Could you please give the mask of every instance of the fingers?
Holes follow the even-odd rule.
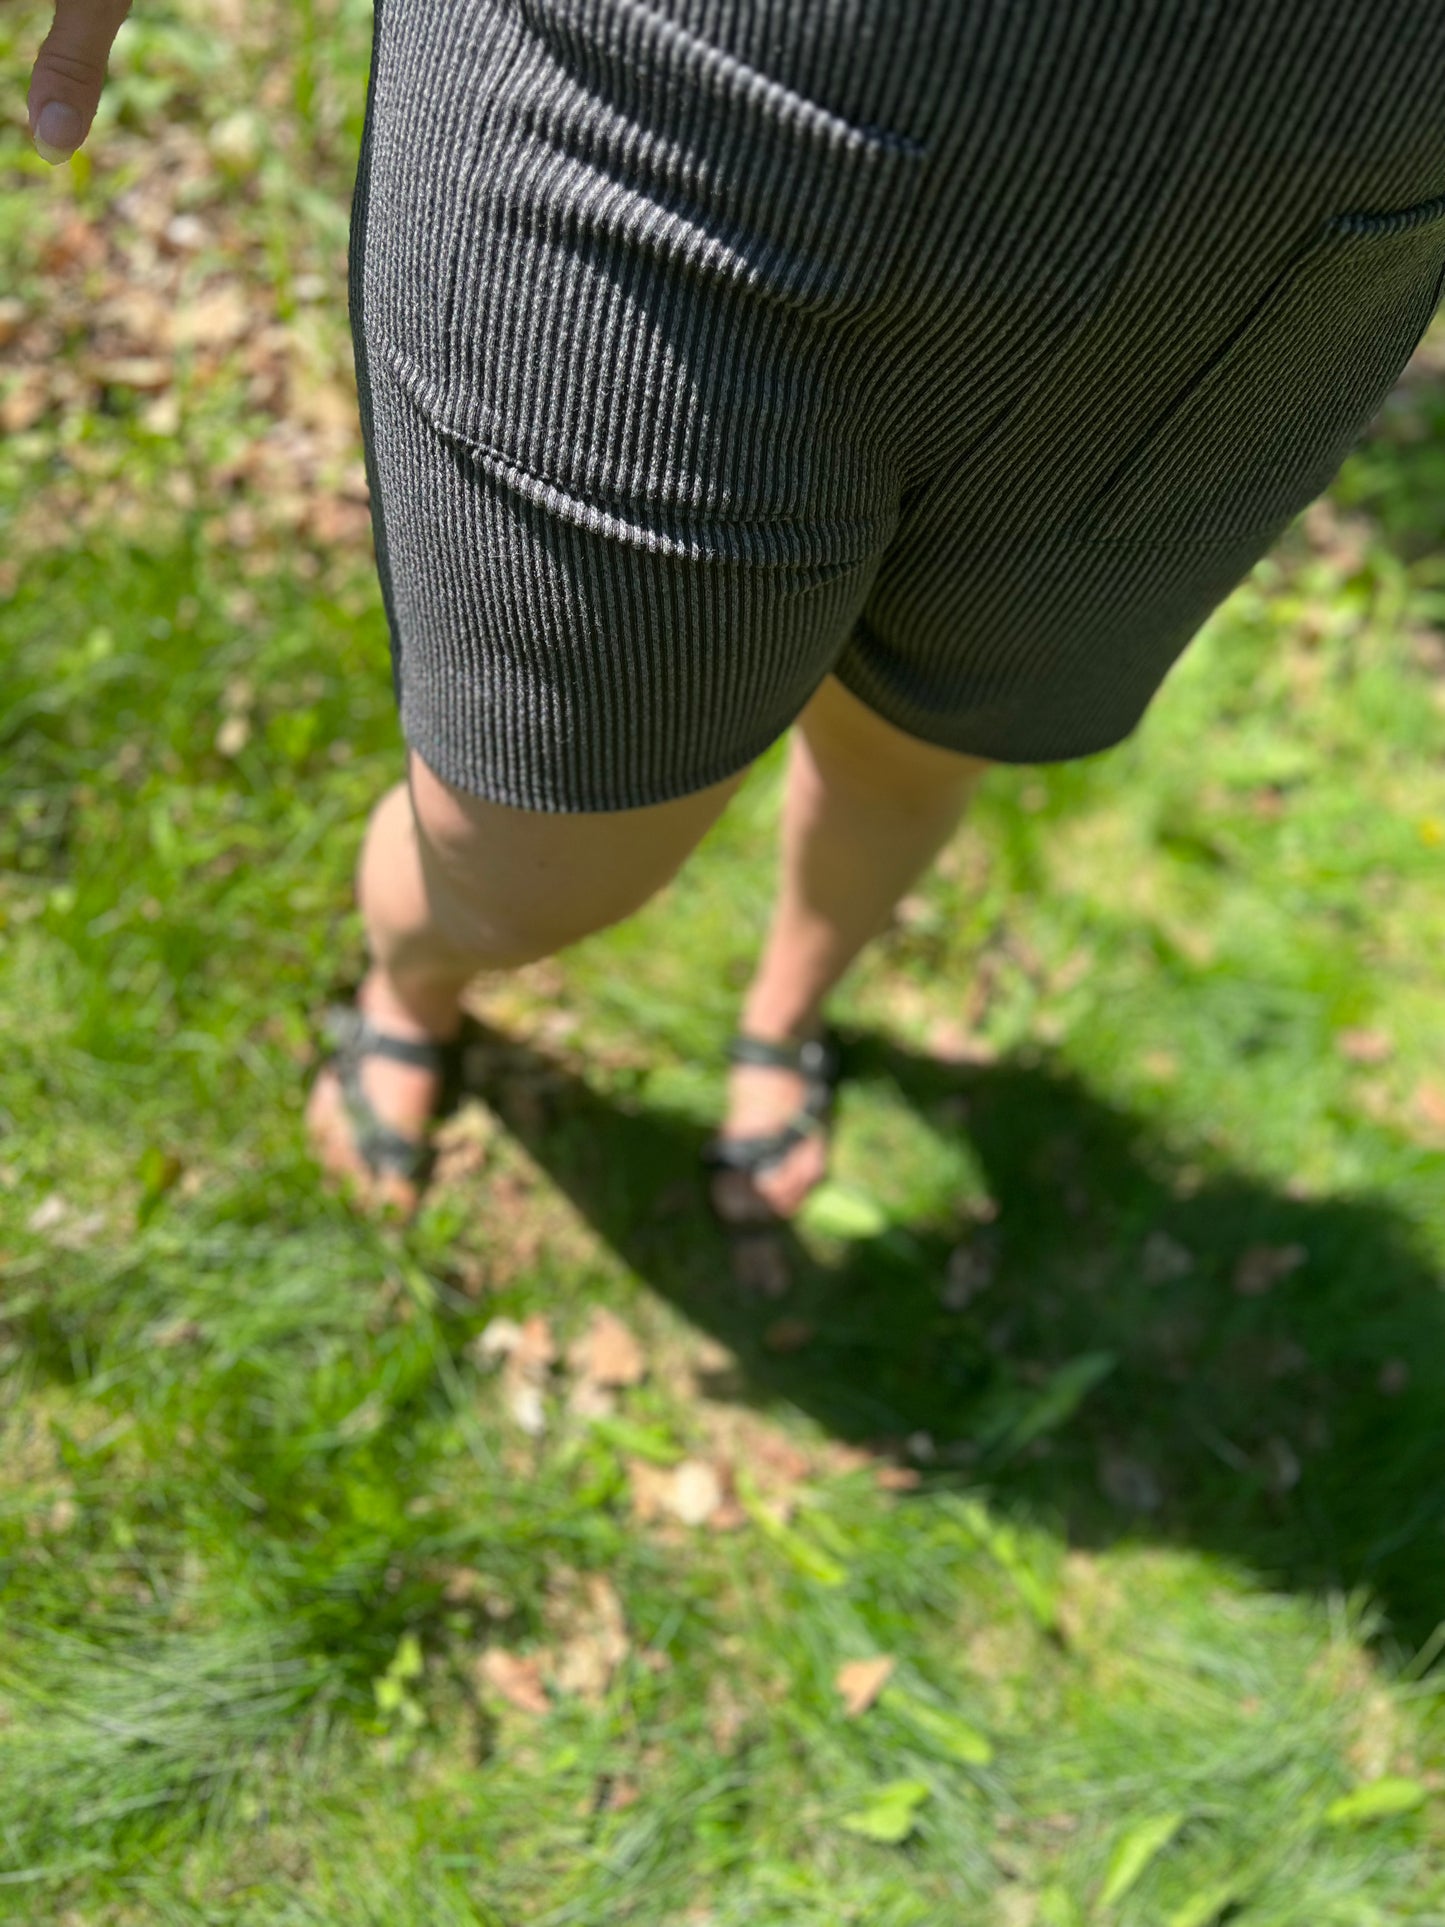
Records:
[[[85,140],[98,104],[112,42],[128,12],[130,0],[57,0],[54,22],[37,56],[28,95],[29,123],[36,150],[51,164],[62,164]]]

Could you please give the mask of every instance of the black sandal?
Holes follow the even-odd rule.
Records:
[[[434,1117],[444,1116],[454,1108],[461,1094],[466,1031],[447,1044],[406,1039],[382,1031],[355,1006],[334,1006],[326,1012],[325,1024],[333,1049],[327,1063],[335,1071],[357,1152],[373,1177],[396,1176],[420,1190],[431,1175],[436,1153],[429,1139],[414,1140],[383,1122],[362,1087],[361,1069],[365,1058],[377,1056],[438,1074],[442,1085]]]
[[[778,1043],[739,1033],[730,1039],[726,1052],[730,1063],[780,1068],[801,1072],[808,1086],[803,1104],[785,1124],[773,1132],[730,1137],[718,1133],[704,1144],[699,1157],[707,1171],[736,1170],[753,1177],[775,1166],[804,1139],[829,1129],[842,1068],[839,1044],[832,1031],[825,1031],[822,1037],[792,1044]],[[768,1229],[776,1220],[736,1219],[718,1211],[709,1185],[709,1199],[714,1215],[727,1231],[742,1234]]]

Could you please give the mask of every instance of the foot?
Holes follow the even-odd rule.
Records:
[[[794,1216],[808,1194],[826,1175],[828,1156],[826,1132],[816,1131],[792,1146],[779,1159],[755,1173],[729,1169],[713,1170],[709,1180],[714,1209],[728,1223],[770,1225]],[[730,1068],[725,1116],[719,1135],[724,1139],[776,1132],[797,1115],[807,1096],[808,1080],[799,1070],[737,1063]],[[819,1021],[787,1037],[749,1026],[749,1033],[775,1042],[821,1038],[825,1027]]]
[[[422,1186],[416,1179],[391,1169],[377,1169],[363,1153],[336,1062],[325,1063],[317,1077],[306,1106],[305,1126],[316,1157],[331,1176],[348,1182],[365,1208],[391,1208],[405,1216],[413,1215],[420,1201]],[[444,1073],[371,1053],[362,1056],[358,1072],[362,1094],[381,1125],[422,1150],[428,1139],[428,1128],[443,1098]],[[357,1008],[391,1036],[421,1043],[441,1042],[415,1023],[388,1005],[382,1009],[369,979],[357,996]]]

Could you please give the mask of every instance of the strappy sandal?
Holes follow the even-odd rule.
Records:
[[[429,1138],[412,1139],[385,1123],[376,1111],[362,1084],[362,1065],[368,1057],[380,1057],[437,1074],[441,1086],[433,1117],[442,1117],[455,1108],[461,1094],[466,1032],[446,1043],[407,1039],[385,1032],[354,1006],[334,1006],[325,1013],[325,1026],[333,1051],[323,1068],[330,1068],[336,1077],[356,1151],[372,1179],[397,1178],[421,1192],[431,1175],[436,1155]]]
[[[708,1173],[733,1169],[753,1178],[780,1163],[799,1143],[811,1136],[826,1132],[831,1122],[842,1066],[839,1042],[829,1029],[820,1038],[793,1044],[777,1043],[738,1032],[728,1041],[727,1056],[731,1063],[786,1069],[801,1073],[807,1082],[804,1102],[789,1120],[773,1132],[734,1136],[716,1134],[703,1145],[699,1158]],[[707,1189],[713,1215],[728,1233],[743,1236],[768,1230],[785,1221],[776,1214],[761,1219],[739,1219],[718,1211],[711,1183]]]

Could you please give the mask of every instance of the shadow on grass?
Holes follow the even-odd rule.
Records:
[[[941,1290],[959,1226],[898,1229],[845,1246],[836,1266],[819,1262],[790,1231],[776,1235],[793,1283],[782,1301],[749,1296],[733,1282],[721,1231],[699,1228],[701,1131],[690,1121],[604,1097],[546,1054],[482,1030],[479,1060],[545,1095],[513,1129],[550,1176],[639,1277],[736,1352],[739,1368],[715,1395],[765,1406],[787,1401],[840,1437],[922,1457],[926,1480],[960,1475],[1057,1522],[1073,1544],[1102,1545],[1126,1536],[1209,1549],[1246,1564],[1272,1585],[1300,1589],[1368,1588],[1401,1645],[1417,1646],[1445,1614],[1445,1296],[1406,1224],[1383,1201],[1293,1199],[1241,1176],[1201,1176],[1137,1117],[1108,1106],[1059,1070],[1015,1063],[962,1071],[912,1054],[872,1034],[844,1034],[850,1078],[893,1083],[911,1106],[967,1134],[999,1214],[973,1233],[975,1295],[961,1312],[947,1309]],[[1060,1366],[1099,1353],[1102,1376],[1069,1417],[1010,1451],[1039,1420]],[[777,1356],[763,1338],[782,1315],[816,1328],[801,1348]]]

